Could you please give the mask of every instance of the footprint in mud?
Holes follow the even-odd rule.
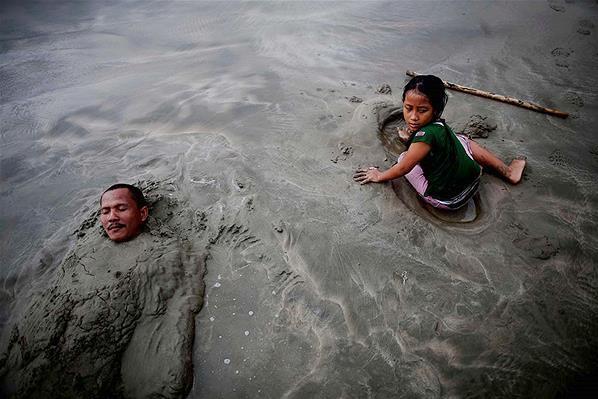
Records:
[[[520,238],[513,240],[514,245],[518,248],[523,250],[527,252],[534,258],[542,260],[546,260],[554,256],[558,253],[559,249],[558,245],[555,244],[552,239],[546,236],[539,237],[528,237]]]
[[[568,103],[577,107],[580,108],[584,106],[584,102],[583,100],[577,93],[573,92],[567,92],[565,95],[565,99]]]
[[[564,12],[566,9],[562,2],[557,0],[548,0],[548,1],[550,8],[557,12]]]
[[[592,32],[595,26],[591,21],[587,20],[581,20],[578,27],[577,32],[578,33],[582,35],[590,35]]]
[[[555,65],[560,66],[558,67],[568,68],[569,66],[568,59],[573,52],[573,50],[569,48],[570,49],[560,48],[562,47],[557,47],[552,50],[551,53],[555,60]]]
[[[333,151],[332,154],[331,161],[334,163],[338,163],[339,160],[344,161],[346,160],[353,155],[353,147],[345,144],[341,142],[341,143],[338,144],[338,149],[337,151]]]
[[[561,167],[565,167],[569,164],[568,163],[561,151],[557,149],[556,149],[549,155],[548,159],[550,163],[554,166]]]
[[[580,115],[579,110],[584,106],[584,102],[582,98],[578,93],[571,91],[569,91],[564,94],[564,101],[569,104],[576,108],[570,112],[570,117],[574,119],[578,119]]]

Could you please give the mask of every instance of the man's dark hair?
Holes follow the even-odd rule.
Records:
[[[138,208],[141,208],[148,205],[146,200],[141,190],[133,185],[123,183],[119,183],[111,186],[103,192],[100,198],[100,207],[101,205],[101,201],[103,196],[106,192],[114,190],[123,188],[128,189]]]

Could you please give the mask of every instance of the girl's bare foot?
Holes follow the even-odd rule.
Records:
[[[526,165],[526,158],[520,158],[518,159],[514,159],[510,164],[508,168],[508,173],[506,177],[510,183],[515,184],[519,183],[521,181],[523,172]]]

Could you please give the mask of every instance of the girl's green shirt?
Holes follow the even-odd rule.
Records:
[[[430,146],[431,150],[420,163],[425,176],[429,182],[425,195],[441,200],[450,200],[462,192],[480,176],[481,168],[475,161],[468,156],[460,141],[450,127],[441,121],[436,121],[425,126],[415,133],[411,143],[424,142]]]

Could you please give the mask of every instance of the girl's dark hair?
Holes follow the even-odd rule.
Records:
[[[407,84],[404,89],[402,99],[404,101],[407,92],[414,90],[426,96],[431,104],[436,118],[440,118],[448,100],[443,81],[439,78],[433,75],[419,75],[412,78]]]

